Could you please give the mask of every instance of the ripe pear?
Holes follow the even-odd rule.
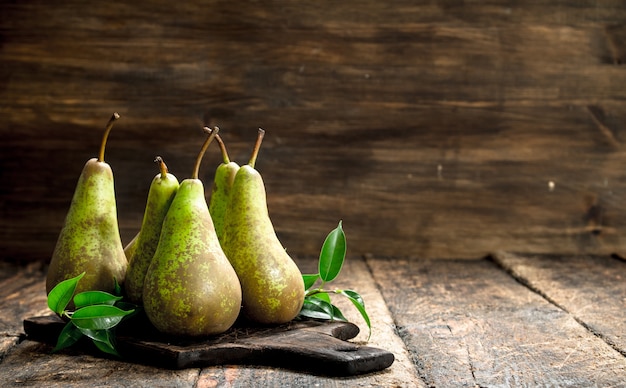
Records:
[[[125,284],[125,293],[130,302],[141,305],[142,299],[144,279],[157,247],[161,232],[162,223],[178,189],[179,183],[176,177],[169,173],[166,165],[161,157],[157,155],[155,162],[159,163],[160,173],[153,178],[149,191],[141,228],[136,241],[133,245],[126,275]]]
[[[228,202],[230,197],[230,193],[235,176],[240,167],[236,162],[230,160],[224,143],[218,133],[215,138],[219,145],[222,153],[223,161],[216,169],[209,205],[209,209],[218,238],[223,245],[223,228]]]
[[[242,311],[245,317],[254,322],[265,324],[276,324],[285,323],[295,318],[302,308],[305,291],[301,273],[278,239],[268,213],[265,188],[261,175],[254,167],[264,132],[261,128],[249,164],[241,166],[236,175],[231,192],[224,228],[224,250],[239,277],[243,293],[243,302]]]
[[[238,317],[241,305],[241,286],[234,270],[225,255],[217,238],[206,200],[203,182],[197,178],[202,156],[218,131],[217,127],[206,140],[197,159],[192,177],[182,181],[163,222],[161,236],[155,253],[144,280],[143,299],[145,313],[153,325],[161,332],[175,336],[196,337],[222,333],[229,329]]]
[[[127,260],[123,250],[118,223],[113,174],[110,165],[103,160],[106,142],[114,121],[120,117],[116,112],[107,124],[101,144],[99,157],[88,160],[81,173],[67,214],[53,253],[47,275],[46,288],[47,294],[60,282],[85,272],[84,276],[78,284],[76,292],[94,290],[114,292],[116,280],[120,285],[124,282]]]

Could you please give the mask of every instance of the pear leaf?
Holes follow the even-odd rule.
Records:
[[[95,305],[103,304],[110,305],[114,305],[116,301],[122,300],[122,296],[116,296],[112,294],[106,292],[100,291],[86,291],[75,295],[74,298],[74,302],[76,309],[88,306]]]
[[[319,262],[319,275],[323,282],[329,282],[335,279],[341,270],[346,254],[346,240],[341,221],[340,220],[337,227],[329,233],[324,242],[320,253]]]
[[[360,313],[362,317],[367,325],[369,330],[368,341],[371,336],[371,323],[368,315],[366,311],[364,302],[360,294],[354,291],[350,290],[343,290],[339,293],[345,296],[350,300]]]
[[[331,302],[329,291],[323,288],[327,282],[334,280],[339,273],[345,260],[346,252],[346,238],[342,226],[342,221],[339,221],[338,226],[327,235],[321,250],[318,265],[319,273],[302,275],[306,292],[302,309],[299,314],[299,317],[305,317],[328,320],[337,320],[348,321],[343,314],[340,309]],[[334,290],[333,293],[347,297],[357,309],[368,326],[369,332],[368,341],[371,336],[371,324],[370,319],[366,311],[364,301],[360,294],[352,290]],[[322,282],[320,287],[313,289],[313,286],[319,278]]]
[[[114,306],[106,305],[96,305],[92,306],[87,306],[75,311],[70,320],[78,327],[82,329],[99,330],[104,330],[109,329],[115,326],[126,316],[134,312],[134,310],[126,311]]]
[[[100,350],[106,353],[108,353],[119,357],[120,356],[112,344],[104,342],[96,341],[94,340],[93,342],[96,347]]]
[[[339,308],[331,303],[328,293],[322,292],[306,298],[302,309],[299,315],[304,317],[327,320],[335,320],[348,321]]]
[[[80,330],[82,334],[83,334],[91,339],[96,347],[102,351],[119,357],[119,354],[115,348],[113,342],[112,333],[108,330],[97,330],[85,329],[81,328]]]
[[[117,296],[122,296],[123,292],[122,288],[117,279],[117,278],[114,277],[114,294]]]
[[[58,337],[57,343],[52,352],[56,352],[63,349],[68,347],[76,343],[83,335],[79,329],[71,322],[68,322],[64,327]]]
[[[59,316],[62,315],[70,301],[71,301],[79,281],[85,274],[84,272],[73,278],[67,279],[57,284],[50,292],[47,299],[48,307]]]
[[[303,274],[302,276],[303,278],[305,289],[306,290],[310,289],[315,283],[319,278],[319,274]]]
[[[314,297],[307,297],[304,301],[303,307],[299,314],[306,317],[319,319],[332,320],[334,315],[332,305],[328,302],[322,299]]]
[[[114,306],[127,311],[134,310],[134,313],[136,313],[138,308],[139,310],[141,307],[123,300],[119,300],[114,303]]]
[[[339,320],[343,321],[348,322],[348,319],[346,318],[338,307],[334,305],[332,305],[333,309],[333,316],[335,320]]]
[[[312,295],[311,296],[311,297],[321,299],[329,303],[330,305],[331,301],[330,297],[328,293],[329,292],[319,292]]]
[[[311,298],[317,298],[322,300],[328,303],[332,309],[332,314],[330,314],[330,319],[346,321],[348,321],[339,308],[333,304],[332,304],[331,300],[330,295],[328,292],[322,291],[324,292],[320,292],[313,294],[315,295],[311,295]]]

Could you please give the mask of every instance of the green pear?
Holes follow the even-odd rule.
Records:
[[[46,281],[47,294],[60,282],[86,272],[78,285],[76,292],[94,290],[114,292],[116,280],[120,285],[124,282],[127,260],[123,250],[118,223],[113,174],[110,166],[104,160],[104,152],[107,139],[114,121],[120,117],[116,112],[107,124],[101,145],[99,157],[88,160],[81,173],[67,214],[52,255]]]
[[[231,191],[224,228],[224,250],[239,277],[243,294],[242,311],[245,317],[254,322],[265,324],[278,324],[287,322],[295,318],[302,308],[305,290],[301,272],[285,250],[277,237],[268,213],[265,188],[261,175],[254,167],[264,132],[261,128],[249,163],[240,167],[236,175]]]
[[[212,217],[217,236],[223,245],[223,230],[224,220],[232,186],[236,174],[240,167],[236,162],[231,162],[228,155],[225,145],[218,133],[215,138],[219,145],[222,153],[223,161],[216,169],[209,205],[209,210]]]
[[[136,241],[132,249],[125,280],[125,293],[130,302],[141,305],[143,291],[144,279],[157,247],[159,240],[163,221],[179,186],[179,182],[175,176],[169,173],[166,165],[161,157],[157,155],[155,162],[159,163],[160,173],[153,178],[149,191],[141,228]]]
[[[241,305],[241,288],[237,275],[223,252],[216,234],[206,200],[203,182],[197,178],[202,156],[218,131],[217,127],[206,140],[198,156],[192,177],[182,181],[163,222],[160,239],[155,253],[144,280],[143,297],[144,310],[151,323],[161,332],[175,336],[192,337],[203,336],[222,333],[229,329],[238,317]]]

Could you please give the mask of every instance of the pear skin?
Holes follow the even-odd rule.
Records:
[[[182,181],[164,220],[160,239],[155,253],[144,280],[143,296],[144,310],[151,323],[161,332],[175,336],[196,337],[223,333],[231,327],[239,315],[241,304],[241,288],[237,275],[223,252],[216,234],[206,201],[203,183],[197,177],[201,156],[212,139],[214,131],[205,144],[196,163],[195,171],[191,178]]]
[[[46,279],[46,290],[48,294],[59,282],[86,272],[84,276],[78,284],[76,293],[91,290],[98,290],[114,293],[115,281],[123,284],[127,266],[127,261],[123,248],[119,231],[113,176],[110,166],[104,162],[104,146],[113,121],[119,117],[116,113],[107,126],[101,148],[100,157],[91,159],[85,165],[80,176],[63,226],[60,232],[51,260]]]
[[[142,304],[142,299],[144,279],[157,247],[161,232],[162,223],[178,189],[179,183],[176,177],[168,172],[167,167],[161,157],[156,157],[155,162],[159,163],[160,173],[155,176],[152,181],[150,187],[141,228],[130,257],[125,282],[125,293],[130,302],[137,304]]]
[[[295,318],[302,308],[305,292],[302,276],[298,267],[287,253],[277,237],[268,213],[266,201],[266,192],[261,175],[253,166],[263,133],[259,131],[259,137],[253,156],[248,164],[240,167],[236,175],[231,192],[224,229],[224,250],[239,277],[243,292],[242,312],[247,319],[262,324],[279,324],[288,322]]]
[[[209,205],[209,210],[212,217],[217,236],[223,245],[223,233],[224,221],[230,196],[230,192],[234,181],[235,176],[240,167],[236,162],[230,161],[225,145],[219,135],[216,135],[216,140],[220,147],[223,159],[223,161],[216,169]]]

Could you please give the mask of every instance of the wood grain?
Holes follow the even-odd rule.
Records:
[[[626,263],[608,256],[564,256],[530,255],[499,252],[492,256],[494,260],[517,279],[573,315],[578,321],[621,353],[626,356],[626,339],[623,335],[626,331],[626,284],[624,280],[626,272]]]
[[[522,285],[493,263],[483,260],[414,260],[400,259],[391,261],[381,258],[368,258],[368,262],[398,327],[399,333],[407,344],[421,377],[431,386],[606,386],[621,385],[626,368],[626,358],[580,324],[569,314]]]
[[[42,266],[36,263],[26,267],[17,266],[4,263],[0,266],[0,310],[2,313],[0,316],[0,336],[18,337],[24,334],[22,323],[26,317],[46,314],[50,311],[47,306],[47,301],[45,287],[45,274],[41,269]]]
[[[0,379],[6,387],[29,386],[151,386],[202,387],[252,385],[265,387],[314,386],[332,387],[357,386],[363,387],[490,386],[621,386],[626,370],[626,358],[609,339],[622,333],[617,325],[613,331],[597,322],[603,310],[607,324],[619,320],[612,303],[618,305],[623,286],[619,280],[622,261],[606,257],[532,256],[508,254],[497,263],[486,260],[425,260],[390,258],[368,256],[365,260],[348,258],[333,287],[354,289],[362,294],[372,319],[373,333],[369,344],[392,350],[397,359],[392,366],[381,373],[347,378],[333,378],[280,369],[245,366],[220,366],[173,371],[90,356],[73,349],[50,355],[51,346],[23,339],[23,332],[18,327],[25,315],[40,313],[46,307],[40,293],[44,288],[44,273],[39,263],[24,268],[0,262],[0,305],[3,315],[0,349]],[[364,326],[357,313],[341,300],[337,300],[344,313],[364,330]],[[316,261],[309,258],[296,258],[303,272],[315,272]],[[578,298],[568,299],[567,293],[577,294]],[[362,332],[355,343],[364,341]],[[507,270],[498,265],[511,264]],[[580,279],[581,274],[588,276],[589,280]],[[576,283],[581,290],[571,288]],[[608,315],[616,313],[614,320]]]
[[[292,253],[315,256],[325,234],[342,218],[354,253],[429,258],[479,258],[495,251],[610,254],[624,249],[625,208],[620,200],[626,193],[623,181],[626,74],[623,67],[626,8],[621,2],[549,1],[516,4],[502,0],[479,4],[440,0],[431,2],[395,1],[393,7],[377,1],[314,2],[306,5],[296,1],[236,2],[218,0],[172,4],[159,0],[138,4],[116,1],[86,5],[75,0],[56,1],[54,5],[41,1],[3,2],[0,20],[0,179],[2,260],[48,261],[83,164],[96,153],[105,121],[116,110],[123,116],[110,138],[106,157],[114,169],[122,237],[127,243],[139,228],[149,184],[156,171],[151,161],[160,154],[180,179],[188,177],[202,138],[201,125],[219,125],[235,161],[246,163],[258,126],[268,131],[257,165],[266,182],[270,213],[282,241]],[[201,168],[207,191],[220,158],[214,147]]]
[[[31,316],[48,313],[45,301],[45,276],[39,265],[32,265],[27,268],[0,263],[0,279],[10,279],[11,289],[27,291],[1,293],[0,305],[4,316],[1,333],[10,339],[0,345],[0,381],[6,382],[7,386],[22,386],[30,384],[41,384],[53,386],[70,385],[80,386],[88,381],[95,386],[119,385],[130,386],[153,386],[157,384],[186,387],[205,387],[227,385],[253,385],[263,387],[314,386],[342,387],[346,385],[368,387],[392,386],[399,387],[421,387],[425,386],[417,375],[409,354],[400,337],[396,334],[393,320],[363,260],[346,260],[342,276],[333,283],[335,287],[358,290],[367,302],[373,328],[371,340],[367,342],[367,328],[358,314],[350,304],[338,298],[336,302],[348,318],[360,326],[361,332],[354,340],[355,344],[379,347],[394,353],[395,361],[390,367],[379,373],[349,377],[330,377],[272,367],[243,366],[231,365],[189,369],[184,373],[180,371],[169,375],[159,368],[94,357],[78,350],[70,349],[59,354],[50,354],[51,346],[41,345],[29,340],[23,340],[22,320]],[[308,258],[297,258],[298,265],[306,272],[314,272],[317,262]],[[93,371],[99,365],[101,370]]]
[[[185,340],[159,335],[144,315],[143,320],[136,318],[116,330],[116,348],[125,362],[143,364],[169,369],[183,369],[221,365],[243,365],[266,366],[303,371],[311,374],[330,376],[354,376],[372,374],[388,368],[394,361],[393,353],[386,350],[369,346],[360,346],[348,341],[358,335],[358,327],[350,322],[333,322],[299,321],[280,326],[255,328],[250,326],[234,327],[222,335],[205,339]],[[55,315],[31,317],[24,320],[24,329],[28,339],[47,343],[54,346],[66,323]],[[87,342],[81,349],[97,356],[104,354]]]
[[[174,371],[167,369],[162,369],[112,360],[107,360],[79,353],[50,354],[51,347],[34,341],[24,341],[3,359],[0,365],[0,376],[3,380],[3,385],[10,387],[37,386],[56,387],[80,386],[101,387],[121,386],[131,387],[153,386],[157,385],[175,387],[192,387],[199,373],[199,369],[195,368]]]

